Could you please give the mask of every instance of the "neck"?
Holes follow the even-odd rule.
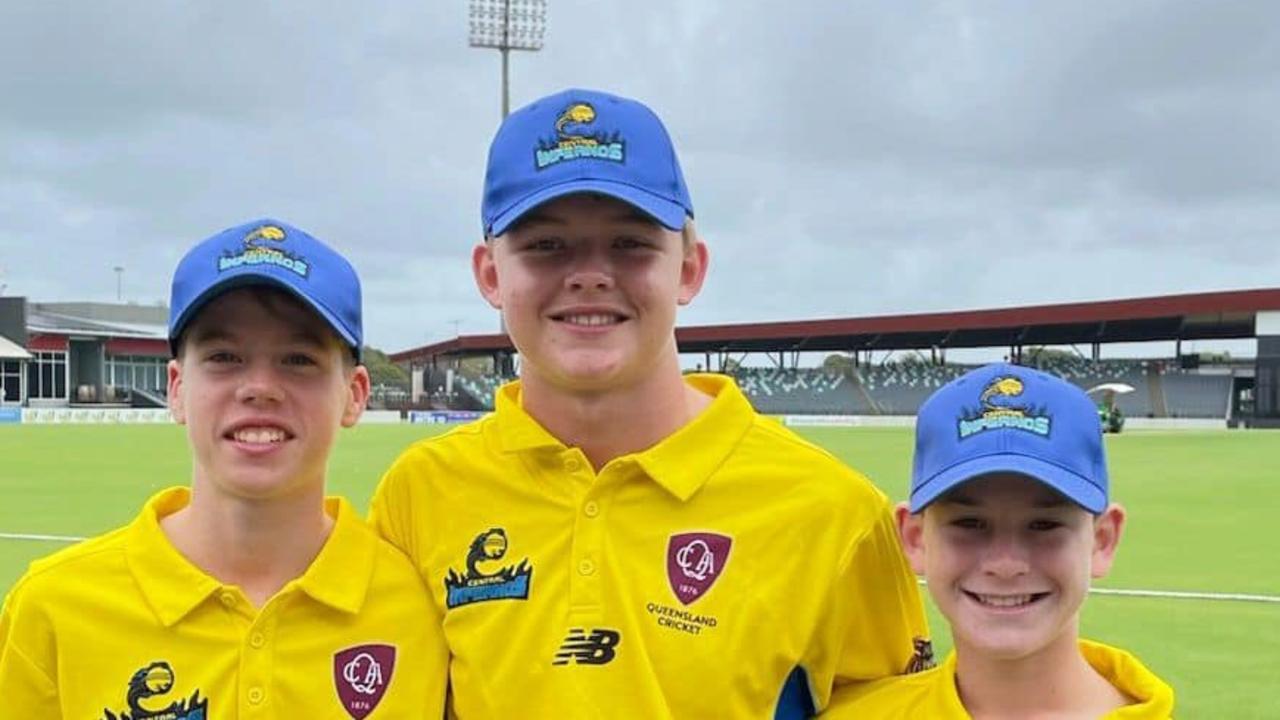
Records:
[[[1048,646],[1032,655],[1010,660],[984,657],[982,652],[968,649],[959,638],[956,644],[956,685],[961,701],[974,720],[1002,720],[1018,718],[1095,718],[1128,703],[1127,698],[1088,664],[1077,647],[1075,627],[1073,626]]]
[[[649,448],[680,429],[710,404],[711,398],[685,384],[679,368],[678,359],[674,354],[639,383],[597,391],[568,392],[547,382],[535,371],[526,369],[521,378],[523,408],[556,438],[568,446],[580,448],[598,472],[612,459]]]
[[[202,487],[202,483],[194,482],[190,504],[161,520],[161,527],[176,549],[200,568],[224,584],[239,586],[255,606],[260,607],[290,581],[301,576],[319,553],[333,528],[334,520],[324,512],[323,487],[297,495],[262,500],[233,497]]]

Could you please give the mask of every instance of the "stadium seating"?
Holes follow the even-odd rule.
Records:
[[[817,369],[787,369],[739,368],[736,378],[743,391],[759,411],[774,414],[852,414],[869,412],[872,408],[859,397],[845,375]]]
[[[755,409],[768,414],[914,415],[929,394],[975,366],[904,362],[853,368],[849,373],[832,372],[819,368],[738,368],[734,376]],[[1134,392],[1116,396],[1117,407],[1128,417],[1226,418],[1233,379],[1228,375],[1212,375],[1178,370],[1158,360],[1094,360],[1057,357],[1040,362],[1038,367],[1086,389],[1105,383],[1125,383],[1135,388]],[[458,373],[455,377],[455,408],[492,410],[496,388],[512,378]]]

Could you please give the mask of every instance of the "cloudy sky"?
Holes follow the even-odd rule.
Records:
[[[680,320],[687,324],[850,316],[1280,286],[1280,4],[1254,1],[996,2],[778,2],[771,0],[550,0],[545,50],[512,55],[512,105],[570,86],[594,87],[642,98],[664,117],[676,141],[713,262],[706,290]],[[118,264],[125,300],[151,304],[165,299],[171,270],[188,245],[220,229],[265,214],[293,222],[347,252],[365,278],[367,340],[392,352],[461,333],[493,332],[498,321],[473,289],[468,253],[477,238],[485,148],[500,116],[498,54],[467,47],[467,0],[339,3],[232,1],[193,3],[51,0],[0,5],[0,282],[5,292],[40,300],[115,300]]]

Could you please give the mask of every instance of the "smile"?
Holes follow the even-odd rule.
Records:
[[[290,438],[284,430],[274,427],[242,427],[229,434],[229,438],[240,443],[260,445],[265,444],[273,444],[283,442]]]
[[[627,319],[621,315],[604,313],[590,313],[588,314],[575,314],[553,315],[551,319],[561,322],[577,326],[590,327],[595,327],[613,325],[619,324]]]
[[[1016,609],[1029,606],[1041,600],[1049,595],[1047,592],[1003,595],[974,593],[964,590],[965,595],[979,604],[988,607],[1000,609]]]

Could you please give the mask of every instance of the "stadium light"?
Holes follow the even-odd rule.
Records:
[[[535,52],[542,48],[546,25],[547,0],[469,0],[469,43],[471,47],[498,49],[501,53],[502,85],[502,117],[509,115],[509,54],[512,49]]]

